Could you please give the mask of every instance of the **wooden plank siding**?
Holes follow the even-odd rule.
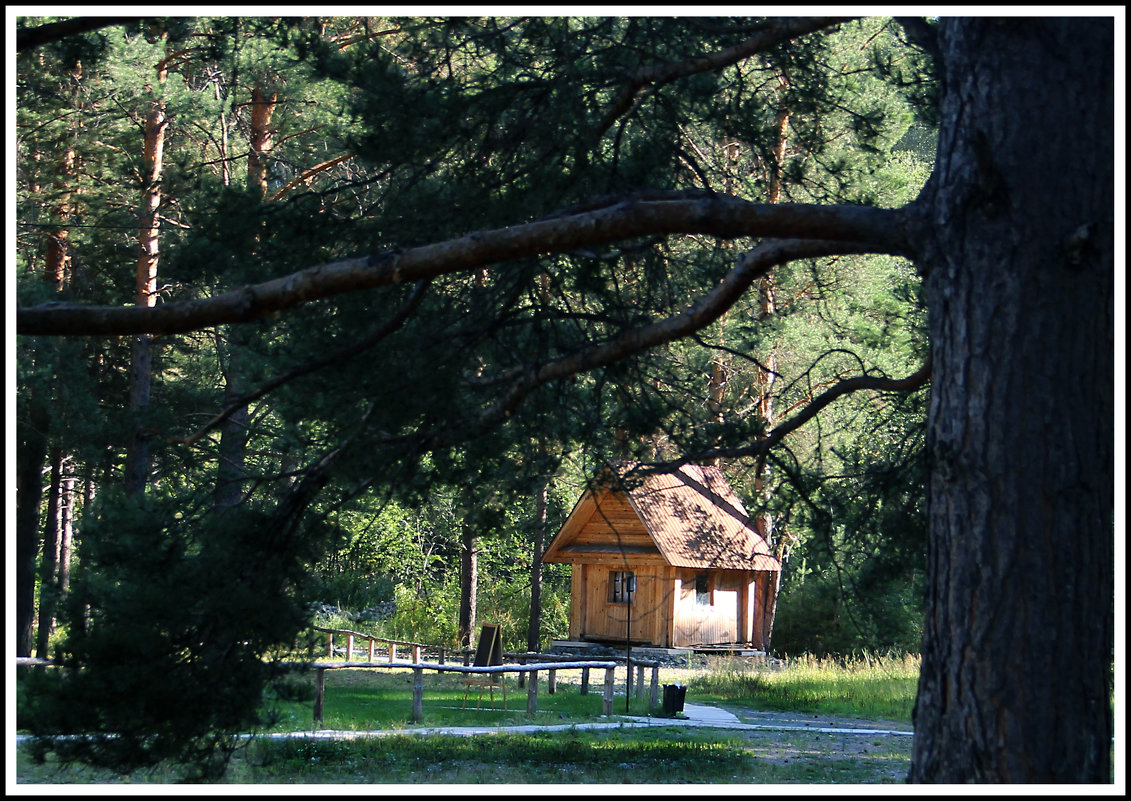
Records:
[[[700,571],[681,569],[677,571],[681,580],[680,595],[676,605],[675,628],[675,640],[685,645],[733,642],[738,640],[737,624],[738,604],[737,587],[729,580],[728,571]],[[710,603],[706,605],[699,603],[696,585],[697,578],[701,572],[706,572],[709,578]]]
[[[671,569],[664,566],[636,566],[632,568],[636,576],[637,588],[631,604],[609,602],[611,575],[624,566],[584,565],[582,569],[586,576],[583,593],[586,597],[584,628],[577,633],[593,639],[625,640],[626,634],[633,642],[656,643],[667,641],[674,596],[670,578]],[[631,625],[628,617],[631,610]]]

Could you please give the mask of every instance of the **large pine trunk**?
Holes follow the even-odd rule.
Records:
[[[940,25],[942,116],[936,175],[924,199],[933,237],[923,248],[933,361],[929,438],[929,586],[910,780],[920,782],[1109,782],[1112,741],[1113,577],[1113,31],[1112,19],[944,19]]]

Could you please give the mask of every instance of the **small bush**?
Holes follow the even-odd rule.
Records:
[[[315,689],[309,678],[280,678],[271,684],[270,691],[277,700],[290,702],[303,703],[312,701],[315,695]]]
[[[337,605],[340,609],[357,610],[368,609],[394,599],[394,588],[392,580],[386,576],[360,572],[343,571],[332,575],[319,577],[313,593],[323,602]]]

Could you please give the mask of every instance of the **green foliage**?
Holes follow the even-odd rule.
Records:
[[[311,594],[327,603],[333,604],[342,609],[353,610],[369,609],[381,603],[393,600],[394,585],[390,577],[355,571],[343,570],[328,577],[312,581]]]
[[[879,742],[870,743],[868,764],[883,764],[883,776],[847,766],[805,732],[803,741],[783,732],[775,735],[795,769],[769,768],[762,739],[741,745],[727,736],[672,726],[597,732],[577,730],[527,735],[497,734],[486,738],[393,736],[344,740],[257,740],[229,766],[224,782],[337,782],[350,783],[444,781],[692,782],[737,781],[833,782],[888,781],[906,771],[906,753],[886,753]],[[757,669],[740,660],[720,661],[690,680],[698,701],[717,699],[731,708],[776,708],[820,714],[873,715],[906,722],[919,665],[914,657],[865,657],[848,660],[794,659],[782,670]],[[409,725],[411,677],[402,671],[340,670],[327,673],[326,724],[341,730],[394,729]],[[505,713],[496,699],[496,709],[460,709],[463,690],[458,676],[427,675],[425,695],[425,725],[505,725],[531,722],[521,701]],[[310,676],[281,679],[272,686],[278,731],[302,731],[310,727]],[[586,721],[600,718],[600,695],[583,696],[564,682],[553,696],[540,690],[537,722]],[[65,781],[67,777],[102,775],[75,767],[69,775],[49,765],[36,771],[23,765],[19,776],[41,775],[43,781]],[[129,778],[133,781],[166,781],[158,772]]]
[[[305,576],[301,556],[280,546],[272,519],[249,509],[234,510],[227,517],[179,521],[157,503],[136,504],[107,494],[96,523],[88,518],[84,559],[65,604],[66,631],[57,659],[63,668],[30,676],[26,722],[40,749],[53,751],[62,759],[128,770],[170,759],[186,764],[190,776],[213,778],[234,746],[229,736],[266,722],[260,715],[264,686],[277,675],[270,656],[291,643],[306,622],[299,588]],[[88,733],[82,739],[46,739],[53,734]]]
[[[871,418],[871,429],[854,420],[851,438],[840,438],[825,461],[823,475],[810,466],[791,473],[793,481],[779,492],[779,501],[788,502],[790,496],[805,499],[790,526],[807,537],[790,556],[784,572],[774,636],[774,650],[780,653],[848,654],[863,649],[919,651],[926,576],[925,462],[923,392],[895,401]]]
[[[777,733],[771,746],[709,731],[687,732],[669,726],[603,732],[580,731],[493,735],[479,738],[427,738],[399,736],[332,741],[306,739],[256,742],[235,760],[224,780],[227,784],[413,784],[457,785],[472,784],[687,784],[700,783],[733,784],[901,783],[908,770],[910,737],[887,744],[872,740],[865,760],[813,734]],[[40,783],[115,781],[115,777],[91,769],[29,766],[20,751],[17,758],[20,781]],[[126,777],[131,784],[176,782],[176,776],[156,771]],[[555,761],[565,746],[569,750],[564,762]]]
[[[414,592],[408,587],[399,584],[395,589],[396,612],[393,617],[382,625],[380,630],[389,638],[454,647],[458,646],[458,583],[454,586],[450,581],[447,585],[431,586],[421,593]]]

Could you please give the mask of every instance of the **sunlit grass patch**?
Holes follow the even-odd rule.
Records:
[[[806,655],[788,660],[785,668],[770,670],[750,662],[731,660],[691,680],[692,694],[696,699],[716,698],[733,704],[775,711],[798,711],[864,718],[910,721],[917,686],[920,664],[918,655],[872,656],[832,659]]]

